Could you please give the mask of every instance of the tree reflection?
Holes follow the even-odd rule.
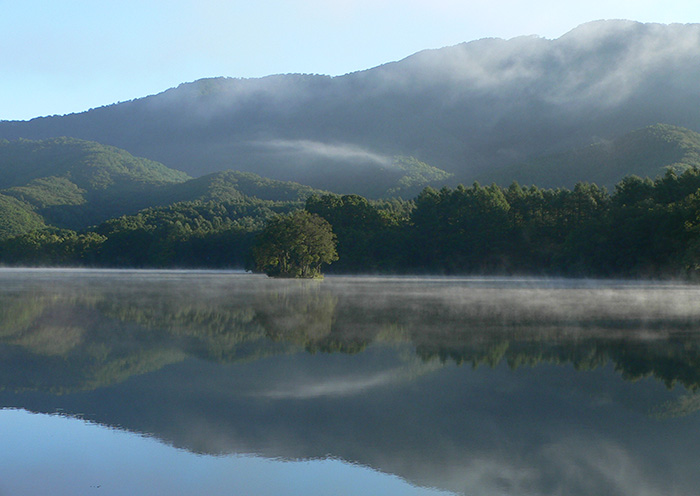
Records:
[[[492,288],[455,292],[448,286],[386,285],[360,280],[341,285],[317,281],[269,281],[251,276],[240,281],[227,279],[201,280],[200,285],[191,289],[180,280],[156,283],[96,282],[92,287],[61,285],[0,292],[0,343],[2,383],[6,388],[65,391],[92,388],[114,383],[189,357],[218,362],[248,361],[296,351],[358,353],[373,344],[387,346],[410,343],[421,360],[494,367],[505,362],[512,369],[543,364],[571,364],[578,370],[591,370],[611,362],[626,381],[652,375],[669,387],[679,383],[691,390],[700,388],[700,341],[697,333],[700,314],[674,293],[615,292],[608,289],[507,290]]]
[[[254,306],[255,319],[265,331],[267,336],[274,341],[286,341],[304,346],[324,339],[331,333],[338,301],[338,297],[328,291],[323,289],[321,281],[293,281],[288,285],[262,293],[257,297]]]

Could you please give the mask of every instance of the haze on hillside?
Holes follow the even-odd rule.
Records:
[[[0,81],[0,119],[23,119],[74,112],[153,94],[183,82],[213,76],[260,77],[272,74],[297,73],[340,75],[398,60],[425,48],[437,48],[487,37],[509,38],[534,34],[553,40],[580,24],[597,19],[631,19],[642,22],[677,23],[700,22],[700,13],[694,0],[654,1],[601,0],[573,3],[553,2],[549,0],[494,0],[489,2],[442,0],[400,0],[320,2],[316,0],[270,0],[261,3],[211,0],[130,0],[99,2],[56,2],[45,0],[3,3],[3,15],[0,19],[0,47],[3,63],[3,77]]]
[[[530,35],[509,40],[487,39],[421,52],[400,61],[339,77],[291,74],[252,79],[214,78],[187,83],[153,96],[67,116],[36,119],[26,122],[0,122],[0,137],[9,139],[69,136],[113,145],[195,176],[228,169],[247,171],[276,179],[294,181],[325,189],[366,182],[364,178],[391,167],[394,155],[408,156],[454,175],[452,181],[468,183],[491,172],[542,156],[615,138],[632,131],[661,122],[700,131],[700,118],[695,110],[700,102],[696,83],[700,78],[700,25],[643,24],[629,21],[602,21],[585,24],[553,41]]]

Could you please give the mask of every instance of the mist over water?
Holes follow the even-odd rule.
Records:
[[[327,277],[322,281],[278,280],[242,272],[14,270],[0,270],[0,436],[12,441],[13,461],[0,462],[0,493],[25,485],[29,467],[40,466],[47,475],[62,472],[62,488],[83,482],[80,452],[102,451],[116,454],[91,463],[89,473],[104,481],[103,492],[117,495],[136,480],[119,472],[130,459],[138,459],[164,480],[159,489],[172,488],[189,466],[209,475],[212,482],[186,486],[207,490],[216,481],[228,480],[221,467],[239,474],[242,487],[254,488],[258,477],[291,477],[295,481],[285,489],[288,494],[323,494],[342,471],[356,471],[344,483],[345,494],[373,492],[386,485],[392,494],[421,494],[435,490],[461,494],[662,494],[672,484],[678,494],[689,494],[700,482],[697,475],[700,368],[699,287],[684,283],[511,278],[394,277]],[[72,454],[75,464],[67,469],[56,459],[42,457],[31,432],[40,422],[55,451]],[[44,416],[58,414],[76,422],[67,425]],[[113,428],[114,437],[95,427]],[[21,411],[42,414],[23,418]],[[256,470],[240,469],[251,462]],[[47,489],[57,479],[46,478]]]

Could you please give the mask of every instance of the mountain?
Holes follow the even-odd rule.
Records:
[[[75,114],[0,123],[0,138],[43,138],[69,136],[113,145],[196,176],[232,168],[282,180],[292,180],[318,188],[338,190],[338,185],[368,184],[366,178],[391,167],[395,155],[409,156],[455,175],[454,181],[469,182],[487,172],[621,135],[662,121],[700,132],[698,81],[700,77],[700,24],[682,25],[643,24],[629,21],[599,21],[585,24],[554,40],[531,36],[509,39],[484,39],[435,50],[422,51],[403,60],[339,77],[293,74],[251,79],[205,79],[185,84],[156,95]]]
[[[20,208],[27,212],[25,217],[35,219],[27,225],[37,227],[42,217],[48,223],[62,227],[79,228],[88,226],[114,216],[137,211],[150,205],[154,193],[163,190],[169,185],[185,181],[190,178],[185,173],[167,168],[162,164],[146,159],[135,157],[123,150],[93,142],[70,138],[54,138],[40,141],[29,140],[0,141],[0,194],[13,200],[12,204],[7,200],[3,202],[4,208]],[[26,232],[28,227],[15,230]],[[6,221],[11,216],[3,215]]]
[[[254,173],[228,170],[208,174],[168,188],[167,202],[199,200],[230,201],[250,197],[273,201],[303,201],[313,193],[325,193],[329,192],[295,182],[275,180],[263,177]],[[412,157],[397,157],[389,165],[380,167],[372,171],[360,170],[344,176],[328,177],[327,185],[333,192],[343,194],[359,194],[372,198],[399,197],[406,199],[414,198],[425,186],[441,186],[451,178],[451,174],[419,161]]]
[[[268,179],[249,172],[223,171],[193,179],[183,172],[168,168],[160,163],[133,156],[124,150],[90,141],[62,137],[43,140],[0,141],[0,240],[49,226],[73,229],[83,229],[100,223],[110,218],[131,214],[148,207],[164,206],[185,201],[250,203],[259,200],[291,202],[303,202],[311,194],[325,192],[301,184]],[[391,184],[398,189],[402,185],[397,181]]]
[[[43,218],[33,210],[32,206],[13,197],[2,194],[0,194],[0,240],[22,234],[31,231],[44,228],[46,226]]]
[[[537,158],[525,163],[490,172],[479,178],[482,182],[489,183],[494,182],[507,187],[513,180],[526,185],[534,184],[540,187],[572,187],[577,182],[592,182],[612,189],[624,176],[633,175],[654,178],[664,174],[666,169],[671,168],[680,171],[690,167],[700,167],[700,134],[685,128],[662,124],[658,124],[637,130],[614,139],[601,141],[588,146]]]
[[[87,190],[106,190],[112,187],[129,187],[145,184],[158,185],[184,181],[189,177],[180,171],[173,170],[153,161],[135,157],[123,150],[93,142],[63,137],[41,141],[19,140],[15,142],[4,141],[0,142],[0,167],[3,173],[0,177],[0,187],[6,188],[20,186],[34,180],[50,176],[69,178],[77,187]]]
[[[228,170],[209,174],[193,179],[183,172],[169,168],[158,162],[134,156],[122,149],[80,139],[63,137],[38,140],[0,141],[0,239],[51,226],[73,229],[83,229],[111,218],[135,213],[142,209],[189,201],[250,202],[254,199],[278,202],[303,202],[310,194],[328,192],[294,182],[265,178],[253,173]],[[379,175],[374,175],[371,182],[360,176],[355,190],[344,191],[341,184],[337,184],[341,192],[358,192],[370,196],[414,196],[426,185],[439,185],[449,174],[412,158],[398,157]]]
[[[313,193],[323,193],[325,192],[297,183],[268,179],[252,173],[229,170],[210,174],[178,184],[171,186],[164,191],[158,203],[165,204],[187,201],[216,201],[221,202],[240,201],[252,198],[273,201],[303,201]]]

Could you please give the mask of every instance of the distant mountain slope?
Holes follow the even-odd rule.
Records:
[[[515,181],[525,185],[534,184],[541,187],[571,187],[578,181],[592,182],[610,189],[624,177],[630,175],[654,178],[663,174],[669,166],[681,170],[690,167],[700,167],[700,134],[685,128],[662,124],[657,124],[624,135],[609,141],[603,141],[581,148],[538,158],[526,163],[513,166],[486,174],[479,179],[486,183],[494,182],[506,186]]]
[[[313,193],[326,193],[330,191],[341,194],[359,194],[373,199],[395,197],[407,199],[414,197],[427,186],[441,187],[452,178],[451,174],[419,161],[412,157],[395,157],[390,164],[370,171],[363,169],[350,170],[347,174],[340,174],[332,177],[321,173],[312,181],[313,186],[291,181],[284,181],[263,177],[255,173],[229,170],[212,173],[164,188],[154,199],[154,204],[167,204],[176,202],[197,200],[206,201],[233,201],[248,198],[276,201],[303,201]]]
[[[446,182],[451,181],[453,174],[437,168],[420,161],[413,157],[395,157],[392,167],[388,169],[387,179],[387,183],[383,184],[376,182],[377,178],[373,176],[372,180],[375,184],[375,189],[373,197],[400,197],[404,199],[409,199],[418,195],[421,190],[428,186],[444,186]],[[390,179],[392,175],[396,177],[395,181],[396,185],[392,186]]]
[[[312,194],[322,192],[309,186],[291,182],[272,180],[249,172],[229,171],[222,171],[197,178],[169,187],[164,194],[160,203],[171,203],[196,200],[207,201],[222,201],[226,202],[240,200],[253,197],[263,200],[280,201],[303,201]]]
[[[29,204],[8,196],[0,194],[0,240],[8,238],[38,229],[46,228],[43,218],[35,212]]]
[[[183,172],[170,169],[159,163],[133,156],[123,150],[73,138],[55,138],[41,141],[19,140],[14,142],[0,141],[0,239],[51,226],[74,229],[83,229],[114,217],[135,213],[145,208],[163,206],[185,201],[261,203],[257,200],[303,202],[310,194],[326,192],[300,184],[267,179],[252,173],[229,171],[219,172],[192,180]]]
[[[153,96],[71,115],[40,118],[25,122],[0,122],[0,137],[35,139],[66,135],[111,144],[196,176],[233,168],[281,180],[290,180],[320,188],[350,191],[384,173],[395,155],[406,155],[455,174],[458,181],[469,182],[488,171],[617,136],[663,121],[700,132],[700,92],[696,91],[700,75],[700,25],[643,24],[626,21],[601,21],[585,24],[554,41],[532,36],[507,40],[485,39],[436,50],[425,50],[398,62],[339,77],[308,75],[281,75],[255,79],[207,79],[186,84]]]
[[[105,190],[110,188],[144,184],[157,185],[184,181],[189,178],[185,173],[165,167],[164,165],[147,159],[135,157],[124,150],[94,142],[63,137],[38,141],[26,140],[22,139],[12,142],[6,140],[0,141],[0,187],[4,188],[23,185],[33,180],[51,176],[68,178],[78,187],[87,190]]]
[[[168,185],[189,179],[185,173],[171,169],[151,160],[134,157],[126,151],[92,142],[69,138],[55,138],[41,141],[21,140],[12,142],[4,141],[0,143],[0,193],[12,197],[33,209],[49,223],[60,227],[81,228],[117,215],[133,212],[150,205],[152,194]]]

